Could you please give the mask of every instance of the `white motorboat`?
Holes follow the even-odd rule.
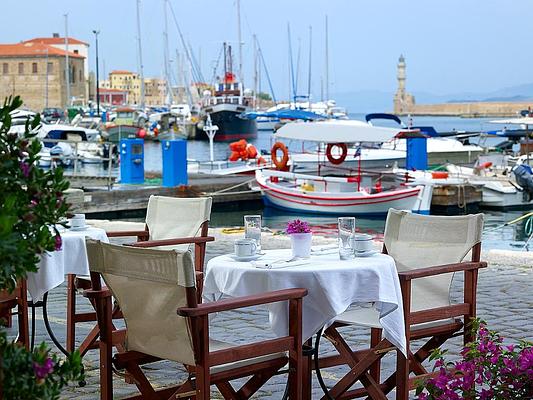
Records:
[[[368,174],[337,176],[326,176],[302,174],[277,170],[257,170],[256,179],[262,192],[265,205],[298,212],[332,214],[363,215],[385,215],[390,207],[422,213],[429,213],[433,186],[429,183],[425,185],[403,185],[382,187],[381,177]],[[369,142],[383,142],[391,139],[401,133],[400,129],[376,127],[356,121],[330,120],[314,122],[286,124],[275,133],[276,139],[297,139],[326,144],[338,143]],[[279,168],[278,163],[273,155],[273,160]]]

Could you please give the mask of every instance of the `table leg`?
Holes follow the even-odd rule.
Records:
[[[77,275],[71,274],[67,274],[67,321],[66,344],[66,350],[71,353],[75,350],[75,321],[76,299],[75,276]]]

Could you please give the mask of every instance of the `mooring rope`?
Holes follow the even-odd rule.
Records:
[[[248,180],[232,186],[214,192],[208,193],[206,194],[210,195],[214,195],[223,193],[231,190],[236,188],[240,186],[246,185],[256,180],[253,178],[249,180]]]

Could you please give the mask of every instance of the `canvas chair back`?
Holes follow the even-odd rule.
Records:
[[[187,306],[186,287],[195,287],[195,276],[193,263],[190,252],[180,252],[173,250],[157,250],[114,245],[88,240],[87,246],[90,271],[100,273],[122,310],[127,330],[126,349],[140,352],[190,365],[195,365],[194,353],[186,319],[177,315],[177,308]]]
[[[385,228],[384,239],[388,254],[394,258],[399,272],[439,265],[462,262],[474,246],[480,242],[483,224],[483,214],[459,216],[427,216],[390,209],[388,215]],[[417,311],[450,305],[450,291],[453,274],[449,273],[412,280],[411,311]]]
[[[202,198],[178,198],[152,195],[149,199],[147,210],[146,221],[150,234],[150,240],[160,240],[187,237],[194,237],[200,234],[201,227],[204,222],[209,221],[211,212],[212,198],[208,197]],[[183,250],[187,249],[187,245],[175,246],[172,248]]]

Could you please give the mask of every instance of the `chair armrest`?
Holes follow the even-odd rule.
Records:
[[[145,230],[141,230],[139,231],[112,231],[106,232],[107,237],[126,237],[133,236],[142,237],[148,239],[149,237],[149,231]]]
[[[182,307],[177,310],[178,315],[186,317],[193,317],[204,316],[213,313],[232,310],[236,309],[288,300],[303,298],[308,293],[307,289],[298,288],[296,289],[288,289],[269,292],[256,295],[242,297],[223,300],[215,302],[199,304],[197,307]]]
[[[155,240],[138,242],[126,244],[127,246],[138,247],[153,247],[174,245],[185,244],[193,244],[191,243],[197,244],[209,242],[214,241],[216,238],[208,236],[206,237],[194,237],[178,238],[159,240]]]
[[[437,275],[446,273],[464,271],[473,270],[487,267],[487,263],[482,261],[478,262],[465,262],[435,266],[407,271],[403,271],[398,273],[400,281],[408,281],[419,278]]]
[[[104,298],[108,298],[112,297],[112,293],[111,290],[102,288],[101,290],[94,290],[90,289],[86,290],[83,291],[83,296],[90,299]]]

